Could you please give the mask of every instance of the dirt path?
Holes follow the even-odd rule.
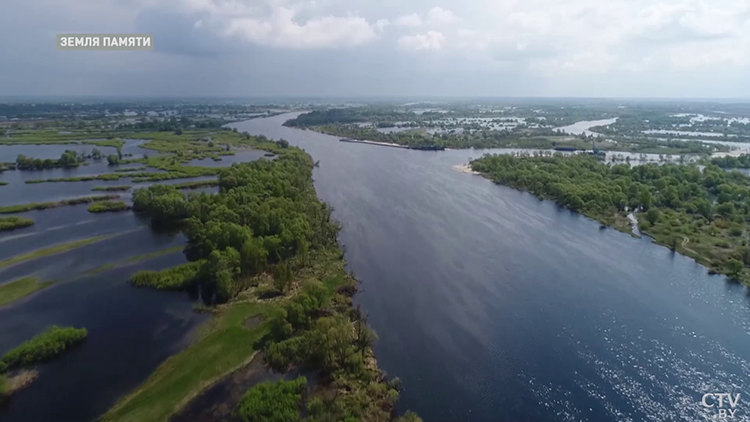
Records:
[[[692,249],[687,247],[687,245],[690,241],[689,237],[683,235],[683,240],[681,244],[682,249],[683,249],[692,253],[696,255],[698,255],[698,253]]]

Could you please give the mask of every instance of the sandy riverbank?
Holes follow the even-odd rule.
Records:
[[[471,165],[467,163],[465,164],[460,164],[452,166],[452,169],[459,172],[467,174],[471,174],[478,175],[481,173],[472,170]]]

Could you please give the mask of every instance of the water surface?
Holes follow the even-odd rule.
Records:
[[[404,382],[401,409],[415,409],[426,421],[710,421],[712,414],[699,404],[706,392],[750,393],[745,388],[750,375],[750,311],[747,289],[718,276],[709,276],[702,266],[665,248],[612,230],[601,230],[598,223],[521,192],[491,183],[483,178],[452,171],[452,166],[480,156],[486,151],[465,150],[438,152],[415,151],[338,142],[335,137],[280,126],[296,113],[230,125],[238,130],[284,139],[307,150],[321,164],[314,174],[318,195],[335,207],[334,216],[344,224],[340,239],[345,244],[347,262],[363,284],[357,298],[380,337],[375,349],[381,367]],[[750,420],[748,410],[740,410],[735,420]]]

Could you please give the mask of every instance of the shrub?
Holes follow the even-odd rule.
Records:
[[[185,288],[192,284],[198,277],[203,261],[196,261],[167,269],[162,271],[154,271],[150,270],[140,271],[132,275],[130,280],[133,285],[140,287],[150,287],[162,290],[180,290]]]
[[[78,329],[70,327],[64,328],[54,326],[44,332],[23,343],[3,356],[2,361],[6,366],[8,370],[12,370],[22,366],[48,359],[60,355],[68,348],[85,340],[88,334],[86,329]]]
[[[300,407],[306,384],[305,376],[291,381],[281,380],[275,383],[266,381],[250,389],[239,402],[236,413],[244,422],[295,422],[300,420]]]

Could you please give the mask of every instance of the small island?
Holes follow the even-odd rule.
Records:
[[[0,217],[0,231],[8,231],[26,227],[30,226],[34,224],[34,220],[21,217],[13,216],[11,217]]]
[[[6,353],[0,360],[0,404],[17,390],[26,386],[36,377],[36,370],[23,370],[31,365],[59,356],[72,347],[81,343],[86,340],[88,333],[86,329],[78,329],[71,327],[64,328],[56,326],[52,327]]]

